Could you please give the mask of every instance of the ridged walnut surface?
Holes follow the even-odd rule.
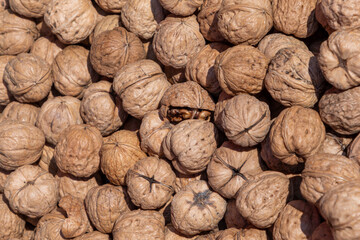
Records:
[[[29,17],[39,18],[43,16],[45,12],[47,7],[51,1],[52,0],[9,0],[9,4],[11,9],[15,12],[22,16]]]
[[[218,12],[221,6],[222,0],[205,0],[203,6],[202,4],[201,10],[198,14],[197,19],[199,23],[200,27],[200,31],[206,40],[211,41],[216,41],[216,42],[225,40],[224,39],[223,37],[220,33],[218,29]]]
[[[1,116],[0,117],[0,122],[4,121],[5,120],[9,120],[21,122],[26,122],[35,125],[38,115],[40,111],[40,108],[30,104],[25,104],[14,101],[13,101],[7,105],[3,111]]]
[[[21,216],[16,214],[12,211],[10,209],[3,194],[0,194],[0,212],[1,216],[0,221],[1,226],[0,231],[0,239],[4,239],[21,238],[24,232],[25,226],[25,220],[21,218]]]
[[[3,80],[4,70],[5,72],[5,67],[9,61],[15,58],[17,56],[7,55],[2,55],[4,56],[0,56],[0,104],[1,106],[5,106],[10,103],[10,102],[12,99],[11,95],[5,84]]]
[[[176,15],[181,16],[188,16],[192,14],[203,4],[204,0],[159,0],[163,8]]]
[[[30,53],[39,57],[43,58],[47,63],[51,65],[53,62],[58,53],[62,51],[65,46],[66,45],[62,43],[53,35],[49,35],[51,36],[42,37],[38,38],[34,43],[31,48]]]

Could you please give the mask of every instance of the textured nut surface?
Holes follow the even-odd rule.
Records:
[[[0,194],[0,212],[1,216],[0,221],[1,226],[0,231],[0,239],[5,239],[20,238],[23,234],[25,227],[25,220],[21,218],[21,216],[16,214],[12,211],[10,209],[3,194]]]
[[[315,10],[315,15],[316,19],[325,30],[330,34],[335,31],[335,30],[330,27],[326,17],[325,16],[322,9],[320,5],[321,5],[322,0],[317,0],[317,2]]]
[[[4,11],[5,9],[9,9],[10,7],[8,1],[9,0],[0,0],[0,11]]]
[[[194,181],[188,184],[184,190],[182,190],[175,195],[171,205],[171,222],[176,230],[185,235],[192,236],[204,231],[209,231],[215,229],[217,225],[224,215],[226,210],[226,201],[217,193],[210,190],[206,181],[198,180],[199,181]]]
[[[44,15],[44,20],[46,25],[50,27],[52,33],[56,35],[60,41],[66,44],[75,44],[80,42],[86,39],[90,34],[93,30],[95,26],[97,18],[97,12],[93,5],[91,1],[83,0],[52,0],[49,4],[46,11]]]
[[[242,93],[257,94],[263,89],[263,82],[268,68],[269,60],[265,55],[256,48],[246,45],[237,45],[239,46],[232,47],[221,53],[219,55],[216,59],[214,67],[220,87],[229,95],[235,95]]]
[[[165,226],[165,240],[195,240],[197,236],[196,235],[192,237],[188,237],[182,234],[177,231],[176,230],[172,225],[173,224],[169,224]]]
[[[242,43],[246,43],[252,45],[256,45],[269,31],[273,25],[273,16],[271,2],[270,0],[224,0],[222,4],[217,16],[218,20],[218,30],[226,40],[235,45]]]
[[[200,27],[200,31],[206,40],[211,41],[223,41],[224,39],[218,29],[218,17],[217,19],[219,9],[220,9],[222,1],[220,0],[205,0],[197,17]]]
[[[95,0],[96,3],[104,10],[108,12],[116,13],[120,13],[121,12],[121,8],[129,1],[127,0]]]
[[[5,68],[3,80],[10,93],[20,102],[30,103],[33,102],[37,102],[43,99],[47,96],[50,91],[53,82],[53,78],[51,72],[51,67],[46,61],[39,57],[35,55],[26,53],[18,54],[17,57],[9,61]]]
[[[54,148],[53,147],[49,145],[45,145],[43,149],[42,154],[39,160],[38,165],[39,167],[55,176],[58,170],[55,160],[53,156],[54,152]]]
[[[340,135],[336,135],[332,133],[326,133],[325,139],[323,143],[318,152],[319,153],[327,153],[339,155],[346,155],[346,151],[348,147],[353,140],[351,137],[342,136]],[[349,153],[349,158],[351,154],[351,152],[350,147],[348,151]]]
[[[81,236],[74,239],[75,240],[110,240],[110,236],[107,234],[102,233],[97,231],[93,231],[93,232],[85,234]]]
[[[11,172],[12,171],[8,171],[6,170],[0,169],[0,193],[3,193],[4,189],[4,187],[6,180],[8,176]]]
[[[310,240],[332,240],[334,239],[331,232],[330,226],[325,222],[323,222],[314,230],[310,238]]]
[[[244,228],[247,224],[246,220],[243,218],[237,210],[236,205],[236,200],[234,199],[232,199],[228,201],[226,212],[224,216],[224,218],[226,225],[227,228],[235,228],[240,229]]]
[[[108,30],[112,30],[117,27],[121,27],[122,25],[121,18],[120,20],[120,15],[107,15],[97,23],[93,31],[89,37],[89,40],[91,44],[97,36],[101,33]]]
[[[188,16],[192,14],[203,4],[204,0],[159,0],[163,8],[176,15],[181,16]]]
[[[65,240],[65,239],[61,234],[61,230],[62,224],[65,219],[65,218],[64,214],[57,211],[56,212],[47,214],[43,216],[40,220],[37,225],[37,229],[35,235],[34,240],[50,239],[55,240]]]
[[[192,15],[188,17],[181,17],[172,15],[168,15],[164,20],[160,22],[154,36],[153,42],[153,46],[155,54],[159,61],[166,66],[170,66],[178,69],[180,68],[184,68],[189,60],[192,56],[200,51],[205,45],[205,40],[201,34],[199,30],[199,25],[196,20],[196,16]],[[180,38],[177,36],[183,36]]]
[[[20,213],[32,218],[41,217],[55,208],[59,198],[58,182],[51,174],[37,166],[29,165],[25,165],[18,168],[7,177],[4,189],[4,195],[9,201],[10,208],[16,213]]]
[[[204,180],[206,179],[205,172],[199,173],[200,174],[189,175],[185,175],[178,172],[174,172],[176,173],[176,178],[174,188],[176,193],[184,189],[190,182],[198,180]]]
[[[31,17],[38,18],[43,16],[45,12],[47,7],[51,1],[52,0],[9,0],[9,4],[11,9],[15,12],[23,16],[31,18]]]
[[[241,230],[237,233],[236,238],[238,240],[268,240],[267,235],[265,230],[263,230],[251,227],[246,228],[240,229]]]
[[[4,70],[5,72],[5,67],[9,61],[16,57],[15,56],[7,55],[2,55],[4,56],[0,56],[0,105],[4,106],[10,103],[11,99],[11,95],[5,84],[3,80]]]
[[[47,63],[51,65],[53,62],[57,54],[62,51],[65,46],[65,45],[58,40],[54,35],[50,35],[50,36],[41,37],[36,40],[32,46],[31,49],[30,53],[39,57],[43,58]]]
[[[0,122],[4,121],[5,120],[11,120],[21,122],[26,122],[35,125],[38,115],[40,111],[40,108],[33,105],[28,104],[24,104],[14,101],[7,105],[3,111],[1,116],[0,117]]]

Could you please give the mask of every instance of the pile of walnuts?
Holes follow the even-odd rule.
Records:
[[[360,240],[360,5],[358,0],[0,0],[0,240],[124,240],[202,240]]]

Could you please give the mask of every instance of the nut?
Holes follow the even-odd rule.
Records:
[[[0,122],[7,120],[9,120],[21,122],[26,122],[32,124],[30,125],[35,125],[38,115],[41,109],[33,105],[28,104],[24,104],[14,101],[7,105],[3,111],[1,116],[0,118]]]
[[[7,55],[2,55],[4,56],[0,56],[0,104],[1,106],[5,106],[10,103],[12,97],[9,91],[6,87],[5,83],[3,81],[3,77],[5,69],[5,67],[9,61],[15,58],[15,56]]]
[[[9,0],[9,4],[11,9],[15,12],[23,16],[31,18],[31,17],[38,18],[42,17],[43,16],[45,12],[47,7],[51,1],[52,0]]]
[[[192,14],[203,4],[204,0],[159,0],[159,1],[163,8],[176,15],[183,16],[188,16]]]

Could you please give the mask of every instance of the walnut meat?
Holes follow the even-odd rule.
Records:
[[[273,25],[273,16],[271,2],[270,0],[224,0],[218,13],[218,23],[217,21],[219,31],[226,40],[235,45],[243,43],[255,45],[269,32]]]
[[[104,142],[103,146],[101,150],[101,171],[105,174],[107,178],[112,184],[117,185],[125,185],[125,178],[126,174],[131,167],[139,160],[147,156],[141,149],[140,146],[140,142],[136,132],[125,130],[121,130],[114,133],[108,137],[104,138]]]
[[[95,1],[99,6],[99,7],[107,12],[116,13],[120,13],[122,8],[128,1],[129,0],[95,0]]]
[[[112,232],[114,240],[129,239],[143,239],[150,240],[161,239],[165,239],[164,235],[165,227],[165,221],[163,216],[159,212],[148,210],[147,211],[141,210],[134,210],[121,215],[116,221]]]
[[[8,199],[10,207],[15,213],[20,213],[32,218],[41,217],[55,208],[59,198],[58,182],[51,174],[37,166],[29,165],[25,165],[18,168],[7,177],[4,189],[4,196]]]
[[[39,36],[39,32],[36,26],[35,22],[30,19],[25,18],[21,17],[9,10],[0,11],[0,55],[15,55],[27,52],[31,47],[34,41]]]
[[[206,0],[202,6],[201,10],[198,15],[197,18],[198,21],[200,26],[200,31],[206,40],[211,41],[223,41],[224,39],[218,29],[218,12],[221,6],[222,0]]]
[[[47,63],[51,65],[53,62],[57,54],[62,51],[65,46],[65,45],[58,40],[54,35],[49,35],[51,36],[42,37],[38,38],[34,43],[31,48],[31,49],[30,53],[39,57],[43,58]]]
[[[9,61],[5,68],[3,79],[5,84],[9,91],[14,97],[17,101],[26,103],[37,102],[45,98],[49,94],[51,87],[53,83],[53,79],[50,66],[46,61],[39,57],[35,55],[26,53],[18,54],[17,57]]]
[[[228,201],[226,212],[224,216],[224,218],[227,228],[235,228],[240,229],[244,228],[247,224],[246,220],[243,218],[237,210],[236,205],[236,200],[234,199],[232,199]]]
[[[113,86],[114,91],[120,96],[124,110],[135,118],[142,119],[145,114],[158,108],[161,100],[165,92],[171,85],[167,80],[165,75],[162,71],[161,67],[155,62],[151,60],[144,59],[133,63],[128,64],[119,70],[114,77]]]
[[[89,42],[92,43],[97,36],[101,33],[108,30],[112,30],[117,27],[121,27],[122,25],[120,17],[120,15],[107,15],[97,23],[93,31],[89,37]]]
[[[336,186],[340,184],[348,181],[355,180],[360,178],[360,168],[359,164],[355,161],[346,157],[337,155],[329,154],[317,154],[307,159],[305,163],[305,168],[302,173],[302,181],[300,187],[301,193],[304,198],[310,203],[314,204],[327,192]]]
[[[257,175],[244,184],[239,190],[236,200],[236,207],[240,214],[249,222],[253,225],[259,228],[268,228],[275,222],[278,216],[286,204],[289,193],[289,186],[290,182],[287,176],[279,172],[271,171],[266,171]]]
[[[47,7],[51,1],[52,0],[9,0],[9,4],[11,9],[15,12],[23,16],[31,18],[31,17],[38,18],[42,17],[43,16],[45,12]]]
[[[14,101],[13,101],[6,106],[2,113],[1,118],[0,116],[0,121],[9,120],[11,120],[21,122],[26,122],[35,125],[39,112],[40,112],[40,108],[33,105],[28,104],[24,104]]]
[[[106,184],[101,186],[95,187],[89,190],[86,197],[85,202],[86,209],[89,217],[92,223],[99,232],[106,233],[111,233],[115,223],[118,217],[131,210],[130,209],[127,202],[125,189],[121,186],[114,186],[110,184]]]
[[[192,14],[203,4],[204,0],[159,0],[159,1],[163,7],[163,8],[176,15],[181,16],[188,16]]]
[[[16,214],[12,211],[10,209],[3,194],[0,194],[0,212],[1,216],[0,221],[1,226],[0,231],[0,239],[4,239],[20,238],[23,234],[25,227],[25,221],[21,216]]]
[[[154,36],[153,42],[153,46],[155,54],[159,61],[166,66],[170,66],[179,69],[184,68],[189,60],[192,56],[200,51],[205,45],[205,40],[199,30],[199,25],[196,20],[196,16],[192,15],[188,17],[182,17],[171,15],[169,15],[159,24]]]
[[[80,108],[80,112],[82,117],[87,124],[94,126],[100,131],[103,136],[107,136],[120,128],[123,124],[127,118],[127,114],[124,110],[120,99],[114,96],[112,89],[112,85],[110,82],[102,80],[89,86],[89,88],[84,91],[84,93]]]
[[[4,56],[0,56],[0,105],[3,106],[4,106],[10,103],[12,97],[4,82],[3,81],[3,77],[5,69],[5,67],[9,61],[15,58],[17,56],[5,55]]]
[[[120,69],[127,64],[132,63],[145,58],[146,54],[144,48],[140,39],[134,34],[121,27],[117,27],[112,30],[105,31],[98,35],[94,40],[91,46],[90,53],[90,60],[92,65],[96,72],[104,76],[108,77],[113,78]]]
[[[75,44],[80,42],[86,39],[90,34],[93,30],[95,26],[97,18],[97,12],[93,5],[91,1],[85,0],[52,0],[49,4],[46,11],[44,16],[44,20],[47,26],[51,27],[51,32],[57,36],[60,41],[66,44]]]
[[[310,240],[334,240],[332,236],[331,230],[329,225],[325,222],[324,222],[319,225],[318,226],[313,232],[310,238]]]

